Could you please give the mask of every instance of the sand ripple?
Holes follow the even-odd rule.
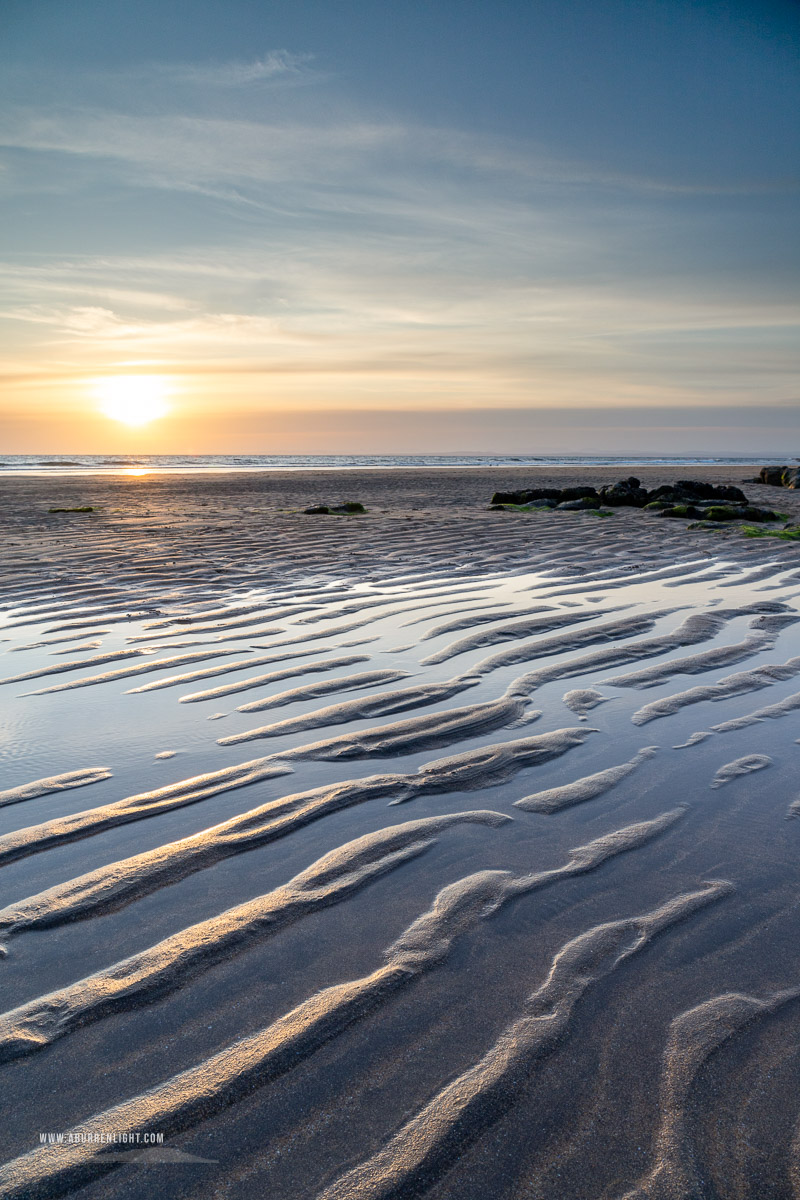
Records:
[[[670,826],[680,815],[680,809],[652,823],[620,831],[589,846],[578,848],[562,870],[516,880],[505,872],[483,873],[438,896],[432,908],[386,951],[387,964],[365,977],[323,990],[267,1028],[232,1045],[196,1067],[81,1124],[86,1140],[48,1152],[48,1148],[36,1150],[0,1167],[0,1195],[10,1198],[61,1195],[103,1169],[117,1165],[104,1147],[91,1142],[94,1130],[152,1128],[169,1132],[184,1128],[289,1070],[325,1042],[385,1001],[389,993],[442,960],[456,937],[497,909],[504,900],[559,877],[588,870],[618,853],[633,849]],[[528,998],[526,1015],[514,1024],[473,1070],[446,1089],[375,1158],[333,1186],[328,1195],[400,1196],[424,1167],[428,1175],[440,1165],[456,1134],[462,1147],[481,1131],[502,1090],[504,1103],[510,1102],[509,1087],[523,1062],[529,1070],[567,1028],[574,1004],[586,989],[665,930],[732,891],[729,883],[717,882],[676,897],[643,916],[598,926],[566,944],[554,959],[547,981]],[[353,1191],[354,1186],[369,1186],[370,1192]]]
[[[194,1197],[485,1200],[764,1198],[800,1196],[797,940],[797,855],[796,714],[800,709],[800,545],[726,528],[694,530],[641,513],[497,513],[458,499],[477,476],[444,471],[435,514],[414,474],[358,475],[370,513],[356,519],[303,517],[304,497],[269,503],[287,484],[268,476],[64,483],[91,491],[91,526],[49,517],[40,484],[3,483],[30,506],[0,505],[4,542],[0,648],[7,661],[2,691],[0,829],[0,1052],[5,1108],[0,1197],[41,1198],[86,1191],[95,1200],[142,1200],[178,1191]],[[170,1142],[133,1167],[128,1149],[88,1140],[109,1130],[158,1129]],[[643,747],[638,726],[671,717],[669,743]],[[84,1140],[38,1145],[39,1130],[79,1131]],[[262,739],[267,755],[240,762],[239,744]],[[692,721],[707,701],[718,721],[704,730]],[[746,729],[736,746],[715,739]]]

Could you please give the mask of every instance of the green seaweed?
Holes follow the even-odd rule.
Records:
[[[368,511],[361,502],[350,500],[334,507],[334,511],[342,513],[353,514],[362,514]]]
[[[754,538],[762,538],[766,537],[792,541],[800,541],[800,528],[776,530],[767,530],[757,526],[747,525],[739,526],[740,531],[747,537]]]
[[[663,514],[666,518],[680,518],[684,519],[697,517],[699,513],[698,507],[694,505],[680,504],[662,510]]]
[[[500,505],[490,505],[487,511],[512,511],[527,514],[552,514],[557,512],[561,515],[568,513],[578,513],[582,515],[590,515],[602,518],[613,516],[613,511],[607,509],[593,508],[569,510],[562,509],[558,510],[550,507],[531,505],[517,505],[508,503]]]
[[[534,513],[549,513],[555,510],[549,507],[541,507],[529,505],[521,505],[506,503],[505,504],[489,505],[490,511],[511,511],[529,514]]]
[[[368,511],[362,503],[357,501],[347,501],[337,505],[316,505],[300,511],[305,515],[355,515],[366,514]]]
[[[51,514],[58,513],[90,513],[95,511],[94,506],[84,506],[80,507],[52,507],[47,511]]]
[[[706,518],[711,521],[718,522],[723,522],[734,521],[740,518],[743,514],[738,510],[729,506],[723,505],[711,505],[706,508]]]

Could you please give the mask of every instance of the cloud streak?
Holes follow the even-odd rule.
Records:
[[[693,181],[616,171],[556,157],[538,145],[454,129],[362,118],[348,112],[332,120],[323,103],[309,121],[281,114],[280,119],[208,116],[184,112],[160,114],[110,111],[89,107],[41,109],[22,105],[0,114],[0,147],[115,161],[152,172],[151,182],[179,188],[209,182],[270,183],[312,178],[318,183],[367,166],[370,158],[401,175],[412,167],[429,169],[436,166],[485,178],[496,185],[502,176],[543,188],[606,188],[614,191],[671,196],[750,196],[794,194],[800,191],[800,176],[788,174],[769,179]],[[269,59],[261,63],[184,69],[179,77],[209,86],[235,86],[271,76]],[[174,68],[158,68],[157,78],[171,77]]]
[[[789,236],[791,179],[687,180],[621,173],[560,157],[536,142],[390,117],[343,98],[307,55],[276,51],[249,62],[160,64],[128,71],[113,109],[74,94],[73,107],[7,103],[0,118],[0,143],[7,149],[0,187],[7,197],[13,246],[3,265],[8,302],[0,313],[0,352],[6,374],[29,392],[45,377],[71,379],[139,364],[192,379],[200,405],[226,376],[243,408],[276,402],[263,381],[281,378],[281,400],[319,408],[347,404],[349,387],[355,407],[586,406],[776,404],[796,398],[797,290]],[[33,205],[39,220],[32,231],[25,213]]]
[[[262,58],[249,61],[236,61],[219,64],[152,64],[148,71],[159,77],[178,84],[185,83],[199,87],[239,88],[267,82],[280,84],[317,81],[321,78],[309,68],[314,56],[310,54],[294,54],[286,50],[277,50],[265,54]]]

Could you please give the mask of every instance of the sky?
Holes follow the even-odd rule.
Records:
[[[216,0],[1,0],[0,19],[0,453],[738,453],[800,455],[800,221],[800,4],[767,0]]]

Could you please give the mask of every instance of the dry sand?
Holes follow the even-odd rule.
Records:
[[[797,963],[797,786],[800,647],[800,545],[619,509],[613,515],[487,512],[492,490],[616,481],[607,469],[519,468],[113,477],[4,477],[0,692],[5,767],[0,804],[0,1062],[4,1111],[0,1200],[77,1195],[83,1200],[234,1197],[238,1200],[486,1200],[798,1199],[800,1195],[800,969]],[[752,499],[800,519],[800,494],[751,483],[739,468],[647,468],[634,471],[649,488],[682,476],[741,485]],[[364,517],[304,516],[302,506],[353,499],[368,506]],[[164,1145],[108,1141],[128,1132],[164,1134]],[[39,1144],[46,1130],[75,1135],[60,1145]],[[96,512],[49,514],[48,508],[90,505]]]

